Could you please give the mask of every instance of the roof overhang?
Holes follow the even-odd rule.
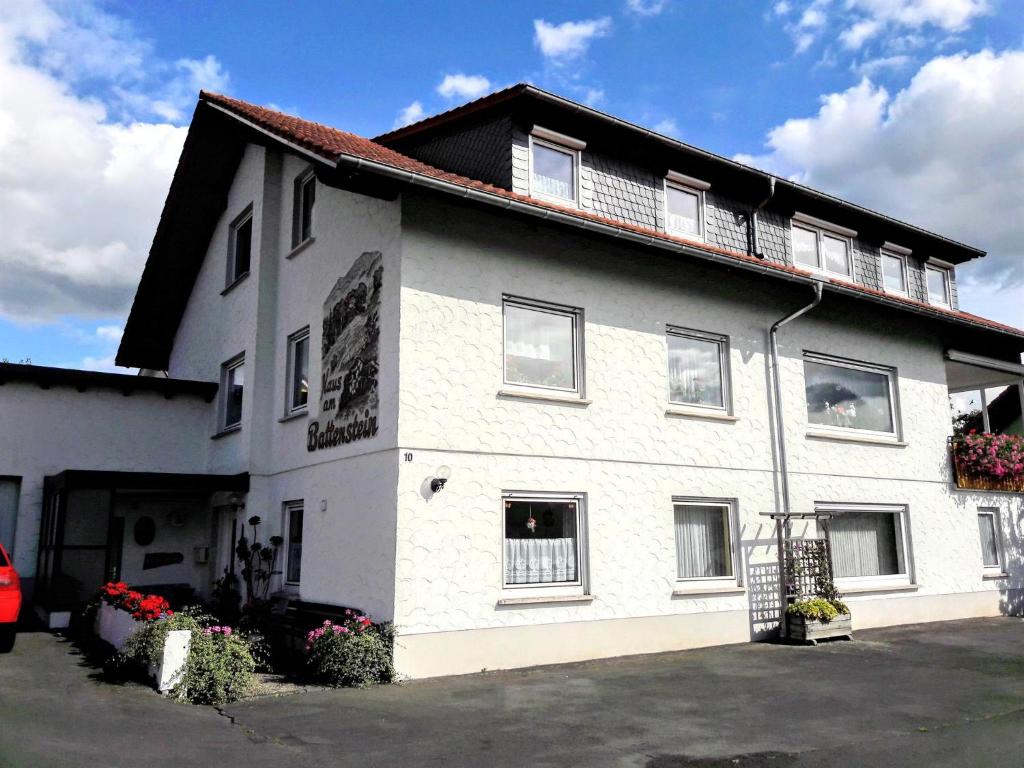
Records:
[[[80,392],[95,389],[112,389],[128,395],[138,392],[153,392],[169,398],[179,395],[199,397],[208,402],[213,401],[219,386],[214,382],[102,372],[11,363],[0,363],[0,386],[13,382],[34,384],[43,389],[60,386],[73,388]]]
[[[1024,379],[1024,365],[970,353],[949,349],[946,354],[946,366],[947,384],[949,391],[953,393],[1004,386],[1017,383]]]
[[[169,473],[149,472],[83,470],[69,469],[45,478],[48,490],[90,490],[103,489],[123,491],[228,492],[246,493],[249,489],[249,474],[245,472],[236,474]]]

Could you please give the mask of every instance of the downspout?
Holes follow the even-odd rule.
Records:
[[[776,520],[779,575],[780,619],[780,636],[786,638],[786,627],[785,614],[787,598],[785,579],[785,557],[784,544],[790,533],[789,517],[791,510],[788,467],[784,427],[783,401],[779,368],[778,331],[784,326],[811,311],[822,302],[822,282],[816,281],[813,286],[814,290],[814,298],[811,303],[780,319],[771,326],[769,333],[769,346],[772,387],[771,397],[773,430],[780,477],[781,509],[777,497]]]
[[[776,180],[774,176],[769,176],[769,192],[766,198],[753,208],[749,216],[750,228],[750,255],[760,259],[764,258],[763,254],[759,252],[758,243],[758,215],[760,210],[770,202],[774,195]]]

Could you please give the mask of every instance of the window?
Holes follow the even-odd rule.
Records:
[[[312,238],[312,221],[316,187],[316,178],[313,170],[309,169],[297,178],[294,183],[293,225],[292,244],[294,248]]]
[[[831,232],[830,227],[812,226],[810,222],[819,222],[811,217],[801,216],[795,218],[792,227],[792,244],[795,264],[815,271],[848,277],[852,276],[850,253],[850,239],[857,233],[837,227]]]
[[[580,393],[581,343],[582,310],[505,297],[503,302],[504,320],[504,380],[506,384],[549,389]]]
[[[253,213],[251,204],[231,225],[229,236],[229,252],[227,270],[226,284],[230,285],[249,273],[251,262]]]
[[[285,503],[286,556],[285,571],[285,581],[289,584],[299,584],[301,575],[302,539],[304,510],[302,501],[294,501]]]
[[[907,266],[906,256],[882,250],[881,257],[882,261],[883,283],[884,289],[890,293],[908,295]]]
[[[1009,384],[996,385],[987,388],[954,392],[949,395],[953,416],[953,434],[959,436],[967,434],[971,431],[1004,434],[1024,435],[1024,417],[1021,396],[1021,382],[1017,380]]]
[[[244,355],[240,355],[222,366],[221,386],[222,398],[222,429],[227,430],[241,425],[244,384]]]
[[[581,522],[580,501],[578,497],[541,495],[535,496],[505,495],[504,500],[504,583],[505,587],[527,585],[582,585],[581,564]]]
[[[580,152],[585,147],[585,143],[549,130],[535,126],[530,137],[530,192],[532,196],[547,198],[556,202],[576,204],[577,194]]]
[[[731,522],[732,514],[731,503],[700,500],[676,500],[674,505],[677,564],[677,578],[681,580],[688,579],[733,579],[734,572],[732,549]]]
[[[704,235],[704,192],[710,185],[699,180],[674,172],[669,172],[665,182],[665,228],[668,233],[702,239]]]
[[[895,401],[895,373],[890,369],[807,354],[804,361],[808,421],[810,425],[830,430],[855,430],[893,436],[897,433]]]
[[[306,410],[308,399],[309,332],[308,327],[288,337],[288,378],[286,408],[286,415]]]
[[[871,581],[909,581],[906,552],[907,548],[905,510],[899,507],[876,506],[861,508],[843,506],[836,508],[817,508],[817,512],[832,515],[825,522],[836,579]]]
[[[987,571],[1001,571],[1001,541],[999,521],[999,510],[992,508],[980,508],[978,512],[978,518],[983,568]]]
[[[669,327],[667,335],[668,350],[669,402],[725,410],[729,407],[727,366],[728,354],[728,342],[726,337]]]
[[[926,273],[928,297],[929,303],[947,307],[951,306],[949,279],[948,270],[929,265],[926,268]]]

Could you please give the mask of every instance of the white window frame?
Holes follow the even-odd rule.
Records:
[[[665,232],[680,237],[701,240],[706,241],[706,190],[710,188],[709,183],[670,170],[663,181],[663,212],[665,224]],[[669,227],[668,193],[669,188],[674,188],[680,191],[696,195],[698,199],[698,233],[693,233],[676,230]]]
[[[925,264],[925,289],[928,303],[932,305],[950,309],[952,305],[951,291],[950,268],[934,264]],[[928,281],[928,275],[929,271],[933,271],[942,275],[944,283],[945,297],[945,301],[938,301],[933,298]]]
[[[898,372],[896,368],[835,357],[814,352],[804,351],[803,361],[881,374],[887,377],[889,394],[890,410],[893,427],[892,432],[811,423],[808,418],[807,425],[808,431],[844,436],[863,435],[899,440],[902,434],[901,423],[901,415],[898,396]],[[804,373],[804,413],[806,418],[807,399],[806,394],[806,373]]]
[[[589,595],[588,541],[587,530],[586,494],[570,492],[549,492],[503,491],[501,495],[500,512],[500,561],[499,582],[503,591],[514,592],[516,597],[563,595],[574,596]],[[574,502],[576,507],[577,553],[577,579],[572,582],[555,582],[547,584],[509,584],[505,582],[505,501],[528,502]]]
[[[992,517],[995,537],[997,561],[996,565],[988,565],[984,563],[984,553],[982,553],[982,570],[985,575],[1000,575],[1005,572],[1005,553],[1002,528],[1001,523],[1001,510],[996,507],[985,507],[981,506],[977,508],[977,514],[979,518],[984,515]]]
[[[291,528],[290,524],[292,515],[296,510],[303,512],[303,539],[305,538],[306,528],[306,519],[303,499],[285,501],[282,506],[282,529],[284,541],[284,560],[282,572],[282,581],[285,586],[296,589],[301,583],[301,570],[299,580],[294,581],[289,580],[290,564],[290,538]]]
[[[801,213],[795,213],[790,221],[790,240],[793,266],[825,276],[843,278],[855,283],[855,270],[853,248],[853,240],[857,235],[856,231]],[[846,242],[848,273],[834,272],[826,268],[822,245],[824,235]],[[796,254],[794,245],[793,230],[798,228],[813,233],[816,237],[818,266],[812,266],[796,262]]]
[[[666,324],[666,354],[667,394],[668,402],[675,407],[698,409],[732,415],[732,394],[730,364],[730,341],[727,335],[710,333]],[[719,363],[723,388],[722,397],[723,405],[719,406],[699,404],[672,400],[671,387],[668,368],[668,336],[673,336],[715,343],[719,344]]]
[[[227,423],[228,401],[230,394],[230,389],[229,385],[231,373],[237,369],[246,365],[245,353],[243,352],[224,362],[221,366],[220,388],[221,392],[218,419],[219,432],[228,432],[241,429],[243,418],[243,414],[247,384],[243,382],[243,391],[242,408],[239,413],[239,418],[238,422]]]
[[[910,250],[900,248],[892,244],[886,243],[880,251],[880,257],[879,262],[881,282],[883,291],[890,294],[905,297],[909,297],[910,293],[910,281],[909,258]],[[898,259],[901,264],[903,279],[904,291],[894,290],[885,284],[885,261],[886,257]]]
[[[583,309],[505,294],[502,299],[502,381],[504,389],[523,393],[536,392],[559,393],[563,395],[585,397],[584,374],[584,322]],[[570,317],[573,321],[573,344],[574,388],[565,388],[508,381],[506,366],[506,352],[507,332],[506,309],[509,305],[531,310],[545,312],[556,315]]]
[[[672,533],[674,550],[678,553],[677,533],[675,519],[675,507],[680,506],[718,506],[726,508],[729,538],[729,553],[732,570],[732,576],[706,577],[679,577],[678,554],[674,559],[674,582],[681,587],[733,587],[742,586],[742,569],[739,560],[739,549],[737,545],[736,533],[739,529],[738,522],[738,500],[734,498],[704,497],[685,496],[672,496]]]
[[[287,337],[287,357],[285,391],[285,416],[290,416],[308,411],[309,394],[307,388],[307,403],[295,406],[292,387],[293,385],[296,360],[295,352],[297,343],[303,340],[307,340],[307,369],[311,361],[310,348],[308,343],[311,329],[307,326]]]
[[[314,240],[316,182],[314,167],[309,167],[295,177],[293,184],[293,204],[292,227],[292,249],[294,250],[303,245]],[[314,187],[314,202],[310,212],[309,237],[302,238],[302,220],[306,186],[311,182]]]
[[[228,253],[226,263],[225,287],[229,288],[250,274],[252,266],[254,239],[254,205],[250,202],[246,207],[230,224],[228,236]],[[249,268],[243,272],[236,274],[237,256],[237,232],[246,222],[250,223],[250,241]]]
[[[911,540],[909,528],[909,508],[903,505],[841,503],[815,503],[816,516],[835,517],[847,512],[854,512],[898,515],[899,530],[897,562],[902,562],[902,573],[875,576],[833,577],[837,588],[855,591],[859,587],[867,587],[904,586],[913,584],[913,560],[911,550]],[[826,537],[829,542],[830,559],[832,550],[831,531],[828,518],[825,522]]]
[[[581,151],[585,144],[569,137],[560,135],[548,130],[535,127],[529,137],[528,156],[528,180],[529,196],[568,207],[580,208],[580,179]],[[568,155],[573,159],[573,177],[574,199],[568,199],[546,194],[534,189],[534,148],[536,144]]]

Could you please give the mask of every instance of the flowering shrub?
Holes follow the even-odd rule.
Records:
[[[124,582],[109,582],[100,588],[100,597],[102,601],[113,607],[121,609],[130,613],[134,619],[142,621],[154,621],[158,619],[172,617],[173,613],[167,601],[161,596],[152,594],[146,595],[132,589]]]
[[[346,617],[340,625],[329,620],[306,634],[307,663],[310,674],[316,680],[337,687],[364,687],[370,684],[390,682],[394,676],[390,635],[387,627],[375,625],[368,617],[351,610],[345,610]]]
[[[226,636],[231,636],[233,632],[232,628],[229,626],[214,625],[203,629],[202,633],[207,636],[215,634],[220,634]]]
[[[952,441],[953,456],[959,471],[996,478],[998,479],[1024,477],[1024,437],[1016,435],[995,434],[986,432],[980,433],[973,429],[967,434]]]

